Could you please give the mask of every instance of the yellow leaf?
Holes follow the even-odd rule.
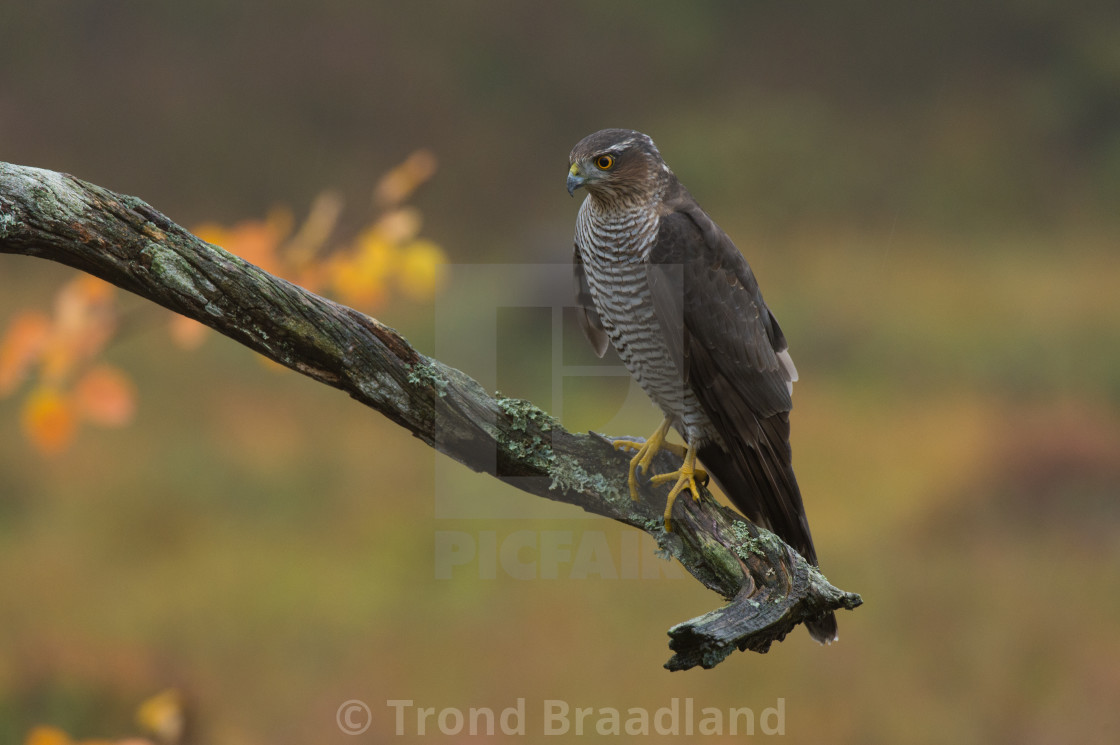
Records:
[[[333,285],[345,302],[362,307],[376,307],[384,300],[387,280],[396,265],[399,251],[395,246],[385,240],[376,230],[371,228],[365,231],[358,237],[354,251],[350,255],[337,255],[331,264],[330,275]]]
[[[445,255],[440,247],[429,241],[419,240],[411,243],[403,250],[397,276],[397,281],[403,293],[417,300],[426,300],[431,298],[442,286],[446,279],[447,268]]]
[[[168,745],[179,742],[183,733],[185,718],[183,696],[177,689],[168,689],[144,701],[137,710],[136,721],[144,731],[156,737],[159,741]]]
[[[122,426],[130,422],[136,410],[136,391],[132,383],[122,372],[108,365],[103,364],[92,368],[81,377],[75,386],[73,394],[74,407],[83,418],[103,426]]]
[[[22,423],[25,434],[39,451],[49,455],[56,454],[65,449],[71,442],[76,431],[77,419],[72,401],[55,388],[40,386],[30,394],[24,404],[22,414]]]

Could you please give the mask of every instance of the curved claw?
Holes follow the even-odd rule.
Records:
[[[615,450],[632,450],[639,451],[645,447],[646,443],[630,440],[621,439],[610,441]]]
[[[667,498],[664,516],[665,531],[671,531],[671,513],[676,499],[685,488],[689,489],[694,500],[699,502],[701,498],[697,484],[698,479],[705,486],[709,480],[708,474],[704,471],[695,467],[696,456],[692,449],[688,449],[683,464],[679,470],[671,473],[653,477],[650,483],[657,484],[666,483],[675,479],[675,483]]]
[[[638,474],[640,470],[643,474],[649,471],[654,456],[664,447],[671,447],[664,442],[671,423],[666,419],[647,441],[641,443],[629,440],[618,440],[613,442],[613,447],[617,450],[635,450],[636,452],[629,465],[628,484],[632,500],[638,500],[639,494]]]

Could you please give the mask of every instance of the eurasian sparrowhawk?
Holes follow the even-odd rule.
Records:
[[[637,470],[648,472],[654,454],[663,447],[677,450],[685,459],[679,471],[652,477],[652,483],[673,483],[664,513],[667,530],[675,498],[686,488],[699,499],[697,457],[742,514],[779,535],[816,566],[818,562],[791,460],[789,415],[792,387],[798,376],[777,320],[765,304],[752,270],[732,241],[698,204],[667,166],[650,137],[629,129],[605,129],[585,137],[571,150],[567,189],[587,188],[588,194],[577,215],[574,261],[579,285],[580,324],[599,357],[611,343],[638,384],[666,416],[663,423],[645,443],[617,443],[637,451],[630,464],[630,490],[637,497]],[[838,638],[835,617],[831,613],[807,625],[814,639],[828,643]],[[671,426],[681,434],[688,447],[671,446],[663,441]]]

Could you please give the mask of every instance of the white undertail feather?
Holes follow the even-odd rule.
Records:
[[[784,349],[777,353],[777,358],[785,373],[787,388],[792,395],[793,387],[793,383],[799,380],[798,373],[788,349]]]

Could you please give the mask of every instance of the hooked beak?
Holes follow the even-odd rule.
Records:
[[[566,182],[569,195],[574,195],[574,191],[584,185],[586,179],[580,173],[578,164],[572,164],[569,171]]]

